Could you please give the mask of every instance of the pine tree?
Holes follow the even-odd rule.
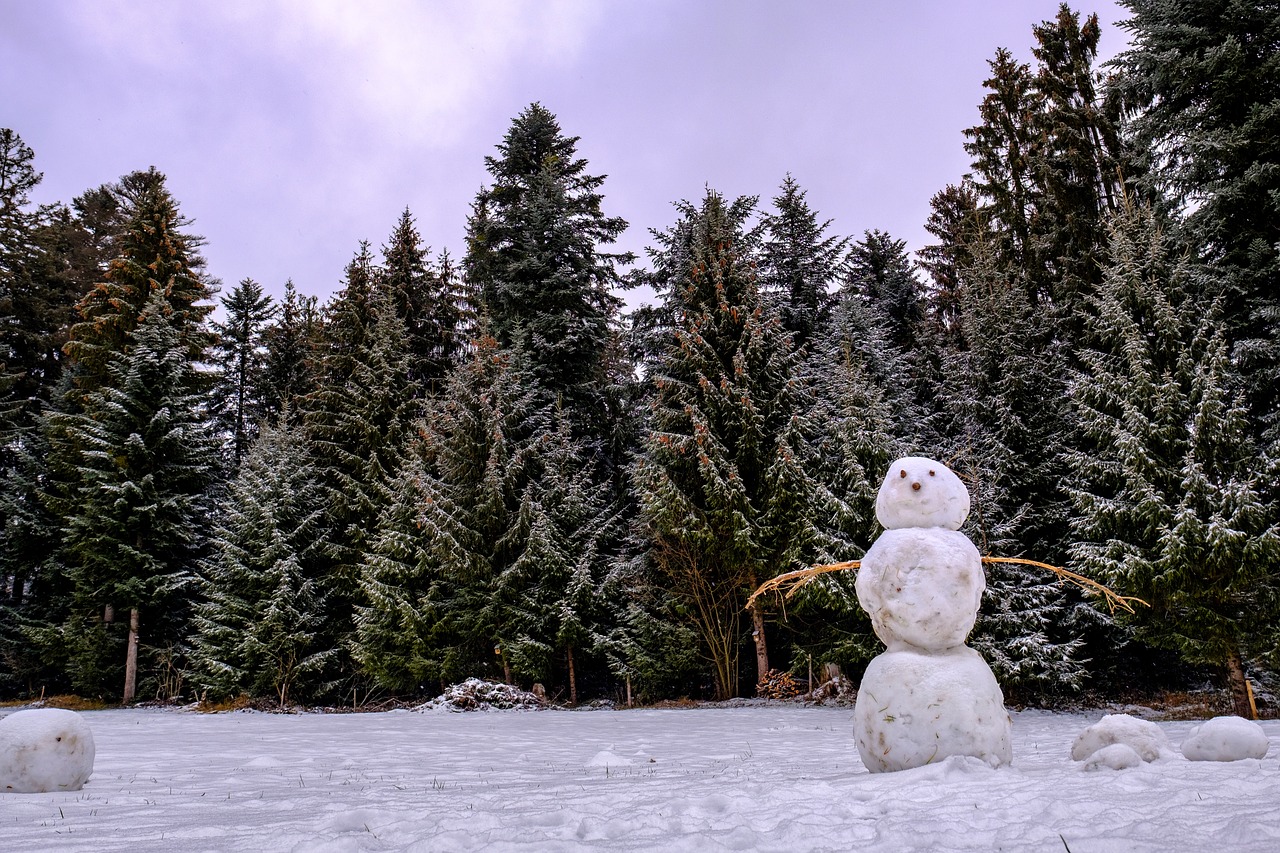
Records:
[[[463,343],[464,303],[458,291],[456,277],[446,254],[442,255],[440,267],[431,265],[412,216],[406,208],[383,251],[384,264],[381,269],[378,286],[388,294],[406,324],[409,357],[413,379],[424,393],[439,393],[445,376],[454,364]]]
[[[1231,352],[1248,384],[1250,410],[1257,423],[1268,428],[1271,442],[1280,434],[1277,395],[1280,384],[1280,180],[1280,156],[1274,141],[1280,134],[1280,113],[1275,106],[1275,93],[1280,87],[1280,11],[1273,0],[1219,0],[1189,4],[1158,0],[1127,0],[1124,4],[1134,15],[1122,25],[1131,33],[1131,48],[1117,58],[1118,85],[1128,109],[1129,126],[1142,150],[1149,153],[1152,184],[1184,212],[1198,257],[1213,269],[1208,276],[1224,290],[1223,321]]]
[[[363,250],[346,289],[331,305],[322,340],[323,354],[317,365],[319,380],[316,390],[301,401],[303,424],[325,496],[326,517],[323,544],[329,564],[322,577],[320,591],[326,601],[323,641],[345,649],[353,631],[353,610],[358,600],[359,568],[372,547],[377,520],[390,500],[389,484],[400,468],[408,430],[417,413],[415,385],[411,381],[404,324],[388,296],[366,288],[373,280],[364,276],[359,260],[368,256]],[[334,659],[334,665],[350,670],[346,656]]]
[[[1071,392],[1089,443],[1069,456],[1078,478],[1071,494],[1077,512],[1074,527],[1080,541],[1071,554],[1077,568],[1125,593],[1149,602],[1131,617],[1141,638],[1179,651],[1188,661],[1225,666],[1237,713],[1249,714],[1241,657],[1248,641],[1274,624],[1280,530],[1268,516],[1263,493],[1267,472],[1255,470],[1257,454],[1239,392],[1233,386],[1217,304],[1203,302],[1204,285],[1165,235],[1157,217],[1148,207],[1135,206],[1118,219],[1113,230],[1106,280],[1092,306],[1093,347],[1083,353],[1085,370],[1074,377]]]
[[[316,680],[336,652],[318,642],[325,604],[316,575],[324,562],[318,553],[323,519],[323,495],[299,428],[286,422],[276,427],[266,426],[250,448],[222,506],[211,544],[212,556],[204,563],[201,583],[204,600],[196,607],[192,658],[197,684],[213,698],[241,695],[271,696],[284,708],[293,697],[324,692]]]
[[[778,295],[782,302],[783,326],[791,333],[793,346],[798,351],[806,347],[816,332],[826,321],[833,301],[831,292],[844,262],[848,239],[826,234],[830,220],[820,223],[805,199],[806,194],[788,173],[774,202],[775,212],[761,217],[764,230],[759,272],[762,291]]]
[[[385,687],[399,691],[419,690],[427,680],[450,680],[477,675],[492,676],[495,660],[504,679],[512,678],[507,648],[518,634],[508,612],[511,602],[498,594],[499,579],[525,554],[533,508],[533,437],[539,416],[524,368],[491,337],[484,334],[476,340],[472,355],[449,377],[447,388],[419,426],[419,443],[402,468],[393,487],[393,498],[379,519],[375,540],[361,568],[362,605],[358,605],[353,653],[366,672]]]
[[[119,254],[110,262],[104,279],[82,298],[77,308],[81,320],[72,327],[65,352],[77,363],[73,381],[82,394],[93,391],[102,383],[113,354],[126,351],[130,335],[154,292],[162,293],[170,311],[172,323],[192,359],[202,357],[212,338],[204,322],[211,310],[209,289],[200,274],[204,263],[197,250],[203,241],[184,230],[191,223],[180,214],[176,202],[166,188],[164,175],[153,169],[124,176],[115,190],[128,221],[115,243]]]
[[[217,340],[213,348],[213,362],[220,376],[213,390],[211,406],[215,421],[223,434],[230,437],[231,471],[237,470],[267,411],[262,379],[265,356],[263,337],[266,326],[276,312],[270,296],[265,294],[257,282],[246,277],[221,302],[227,318],[225,322],[212,324]]]
[[[319,341],[322,324],[316,297],[299,295],[291,279],[285,284],[285,295],[275,320],[262,331],[262,339],[266,349],[261,370],[262,401],[269,422],[278,423],[286,409],[296,409],[300,400],[314,389],[313,357],[320,349]]]
[[[761,581],[809,559],[820,536],[809,515],[816,488],[803,467],[805,425],[800,389],[793,380],[794,360],[780,322],[764,312],[754,272],[755,234],[743,228],[755,200],[741,199],[731,205],[710,191],[699,207],[681,203],[682,221],[658,236],[659,246],[650,252],[677,325],[670,331],[664,359],[654,379],[657,390],[653,421],[634,472],[652,561],[675,596],[681,597],[695,618],[721,697],[736,694],[738,618],[748,593]],[[770,669],[763,611],[757,605],[751,612],[758,676]]]
[[[78,449],[76,507],[65,515],[65,555],[74,585],[74,609],[63,630],[68,643],[76,649],[71,674],[75,688],[95,694],[112,693],[102,679],[114,668],[100,656],[98,615],[105,604],[139,611],[153,647],[178,640],[187,591],[204,544],[211,508],[206,494],[215,467],[214,444],[205,416],[198,374],[179,326],[180,317],[172,310],[163,291],[154,292],[121,350],[110,355],[102,384],[85,395],[83,414],[57,416]]]
[[[610,341],[612,320],[621,302],[610,291],[618,282],[615,266],[631,261],[630,255],[609,254],[600,249],[613,243],[627,226],[623,219],[603,215],[600,189],[605,177],[587,174],[587,161],[577,156],[578,137],[565,137],[552,113],[535,102],[516,117],[498,149],[499,156],[485,158],[493,184],[480,192],[469,224],[467,274],[490,321],[493,334],[506,347],[517,347],[527,354],[534,375],[551,400],[561,399],[574,418],[576,434],[601,437],[598,410],[604,357]]]
[[[534,436],[538,477],[533,485],[535,497],[527,544],[521,556],[499,578],[497,595],[511,603],[511,622],[516,634],[507,647],[514,672],[546,682],[552,676],[552,659],[564,653],[570,704],[578,704],[578,681],[587,657],[596,657],[606,648],[611,618],[607,597],[602,594],[618,522],[616,510],[594,484],[597,478],[573,440],[567,419],[558,411],[553,430]]]

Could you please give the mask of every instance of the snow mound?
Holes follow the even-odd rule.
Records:
[[[1103,748],[1116,744],[1124,744],[1134,751],[1143,761],[1153,761],[1171,753],[1168,738],[1160,727],[1154,723],[1124,714],[1105,715],[1099,722],[1090,726],[1078,736],[1072,747],[1071,756],[1073,760],[1082,761],[1088,759]]]
[[[1224,716],[1214,718],[1193,729],[1181,746],[1183,755],[1191,761],[1234,761],[1248,758],[1261,759],[1266,756],[1269,746],[1269,741],[1262,727],[1256,723],[1237,716]]]
[[[452,686],[441,695],[413,709],[418,712],[446,711],[450,712],[512,710],[534,710],[544,708],[547,704],[534,694],[520,689],[512,685],[472,678]]]
[[[634,763],[631,760],[618,755],[610,750],[606,749],[598,752],[586,762],[586,767],[619,767],[630,766]]]
[[[82,716],[70,710],[48,708],[19,711],[0,719],[0,790],[16,793],[45,793],[80,790],[92,773],[96,752],[92,732]]]
[[[1142,757],[1131,747],[1123,743],[1114,743],[1096,750],[1086,761],[1083,769],[1087,771],[1094,771],[1106,768],[1114,770],[1121,770],[1138,766],[1143,763]]]

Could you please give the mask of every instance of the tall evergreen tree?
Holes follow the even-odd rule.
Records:
[[[265,294],[257,282],[246,277],[221,301],[226,317],[225,322],[212,324],[217,338],[213,350],[213,363],[218,368],[219,378],[213,390],[211,407],[218,427],[229,439],[232,471],[237,470],[250,444],[257,434],[259,423],[267,416],[267,406],[262,379],[265,357],[263,338],[267,324],[276,312],[270,296]]]
[[[1250,639],[1267,633],[1277,618],[1275,594],[1280,577],[1280,528],[1267,514],[1263,491],[1274,472],[1257,470],[1258,450],[1248,430],[1246,413],[1232,379],[1216,304],[1205,305],[1203,287],[1148,207],[1134,207],[1117,220],[1111,243],[1111,262],[1103,287],[1092,304],[1093,346],[1083,353],[1084,370],[1072,380],[1071,398],[1079,410],[1088,444],[1070,455],[1078,478],[1071,494],[1077,511],[1073,527],[1080,540],[1072,555],[1077,568],[1125,593],[1140,596],[1150,604],[1132,616],[1141,637],[1179,651],[1188,661],[1224,666],[1237,712],[1248,716],[1249,706],[1241,659]]]
[[[768,293],[775,293],[781,301],[784,327],[792,334],[794,349],[804,349],[827,318],[833,301],[831,291],[839,278],[848,240],[827,233],[831,220],[819,222],[815,211],[810,208],[805,198],[806,193],[788,173],[780,189],[780,194],[773,199],[774,211],[761,217],[764,230],[759,272],[762,289]]]
[[[457,288],[457,279],[445,254],[439,267],[431,264],[410,212],[406,208],[383,250],[384,263],[380,270],[379,287],[387,292],[406,324],[408,353],[413,378],[423,392],[438,393],[463,344],[464,305]]]
[[[326,619],[321,641],[343,649],[345,654],[332,662],[349,676],[353,671],[345,651],[353,631],[353,611],[359,596],[359,568],[371,548],[378,519],[390,500],[389,484],[401,465],[406,438],[417,411],[415,387],[410,377],[405,328],[398,311],[385,294],[366,288],[373,280],[364,278],[360,259],[368,256],[363,251],[349,277],[348,289],[332,302],[322,339],[323,355],[318,364],[319,386],[301,402],[303,423],[325,496],[326,520],[324,547],[329,563],[321,581],[320,593],[326,599]]]
[[[71,677],[77,689],[99,695],[115,693],[103,679],[119,670],[101,658],[102,625],[98,620],[105,604],[139,611],[152,649],[180,641],[186,600],[204,544],[210,513],[208,490],[215,467],[214,442],[204,414],[198,372],[182,334],[179,313],[171,309],[164,291],[157,290],[151,296],[122,348],[109,356],[103,383],[85,395],[83,414],[56,416],[78,449],[76,504],[65,516],[65,555],[74,585],[74,608],[63,628],[64,640],[74,648]]]
[[[197,685],[214,698],[241,695],[275,698],[283,708],[291,698],[324,693],[320,675],[336,651],[318,642],[325,604],[317,575],[322,566],[323,496],[316,470],[310,461],[300,428],[286,422],[276,426],[266,426],[250,448],[222,506],[201,577],[203,596],[194,613],[193,666]]]
[[[677,324],[670,332],[659,372],[653,377],[657,391],[653,420],[634,474],[652,563],[695,618],[721,697],[737,693],[738,616],[750,591],[761,581],[811,558],[820,536],[809,513],[817,490],[804,468],[804,404],[793,376],[794,359],[779,320],[764,312],[754,270],[756,235],[743,227],[755,201],[743,198],[730,205],[710,191],[700,206],[680,204],[682,220],[661,235],[652,258]],[[770,668],[764,614],[758,605],[750,611],[759,677]]]
[[[322,323],[316,297],[300,295],[290,279],[285,286],[285,295],[275,320],[262,330],[262,339],[266,349],[261,370],[262,400],[269,422],[278,422],[288,407],[296,411],[300,400],[314,389],[314,369],[313,356],[319,354]]]
[[[466,269],[496,337],[505,347],[518,347],[527,353],[534,376],[552,400],[559,397],[575,419],[575,432],[599,437],[599,393],[612,320],[621,302],[610,291],[618,282],[616,265],[630,261],[630,256],[603,252],[626,228],[625,220],[602,213],[604,177],[587,174],[588,161],[577,156],[578,137],[565,137],[553,114],[536,102],[515,117],[495,156],[485,160],[493,185],[480,193],[469,227]]]
[[[524,558],[534,506],[532,440],[540,416],[524,369],[493,337],[481,335],[471,356],[450,376],[447,387],[419,428],[419,442],[392,486],[393,498],[379,519],[376,537],[361,569],[362,604],[358,607],[353,655],[378,683],[401,692],[419,689],[427,680],[451,680],[479,674],[492,677],[496,662],[504,679],[512,678],[508,646],[519,634],[510,616],[511,600],[499,594],[500,579]]]
[[[1219,0],[1189,4],[1160,0],[1125,0],[1133,17],[1121,25],[1131,34],[1131,48],[1117,58],[1118,85],[1128,106],[1131,132],[1150,159],[1150,182],[1183,210],[1199,259],[1213,268],[1210,277],[1224,290],[1223,323],[1235,359],[1248,381],[1251,412],[1273,440],[1280,434],[1280,279],[1280,154],[1274,141],[1280,136],[1280,114],[1274,95],[1280,87],[1280,11],[1275,0]]]

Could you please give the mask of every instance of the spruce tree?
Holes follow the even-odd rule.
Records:
[[[774,212],[762,216],[763,238],[759,272],[762,290],[780,299],[784,327],[791,333],[793,347],[798,351],[806,347],[828,317],[832,303],[831,289],[836,283],[845,258],[847,239],[827,234],[831,220],[819,222],[815,211],[810,208],[805,198],[805,193],[788,173],[780,189],[780,194],[773,199]]]
[[[186,600],[205,541],[210,514],[208,489],[217,463],[210,426],[204,416],[200,377],[182,334],[178,312],[172,310],[164,292],[157,290],[150,298],[121,350],[110,355],[101,384],[83,397],[84,413],[55,416],[78,450],[74,504],[64,518],[64,552],[74,586],[73,610],[63,628],[66,643],[72,647],[71,676],[76,689],[96,695],[113,695],[118,662],[103,660],[101,615],[105,606],[138,611],[152,650],[181,641]]]
[[[1136,205],[1118,218],[1112,233],[1108,272],[1098,296],[1091,303],[1092,346],[1082,353],[1085,368],[1072,379],[1071,398],[1079,412],[1088,444],[1069,455],[1077,477],[1071,494],[1076,510],[1073,527],[1080,541],[1071,554],[1076,568],[1124,593],[1142,597],[1151,607],[1141,607],[1130,617],[1140,637],[1180,652],[1190,662],[1224,666],[1237,713],[1249,715],[1241,657],[1251,639],[1268,632],[1277,618],[1275,592],[1280,575],[1280,533],[1264,501],[1268,472],[1257,470],[1258,453],[1238,389],[1233,384],[1218,305],[1204,300],[1205,286],[1149,208]]]
[[[319,380],[316,390],[301,401],[303,424],[325,496],[325,530],[322,542],[328,562],[319,590],[327,602],[322,640],[345,651],[333,664],[351,675],[350,659],[345,653],[353,631],[353,610],[359,596],[359,568],[372,547],[378,518],[390,501],[389,485],[401,465],[405,442],[418,410],[415,386],[411,380],[404,324],[387,295],[364,287],[372,283],[357,264],[347,290],[332,302],[321,343],[324,352],[317,365]]]
[[[245,278],[221,301],[226,317],[224,322],[211,325],[217,337],[211,356],[219,376],[212,393],[211,408],[219,429],[229,440],[232,472],[237,470],[267,411],[262,378],[265,356],[263,337],[266,325],[276,313],[270,296],[265,294],[258,282]]]
[[[631,257],[602,251],[627,228],[624,219],[604,216],[600,189],[605,178],[587,174],[588,162],[577,155],[578,137],[565,137],[553,114],[535,102],[514,119],[495,156],[484,160],[493,184],[480,192],[469,226],[466,271],[491,325],[492,332],[504,347],[517,347],[527,354],[533,374],[550,399],[560,398],[575,420],[575,433],[599,438],[608,432],[599,421],[600,391],[605,355],[612,333],[611,324],[621,302],[610,291],[618,282],[616,267]]]
[[[730,205],[710,191],[699,206],[681,203],[682,220],[658,237],[659,246],[650,252],[677,325],[669,331],[663,360],[653,379],[657,392],[651,426],[636,466],[635,477],[652,564],[695,619],[721,697],[736,695],[740,613],[752,588],[775,574],[809,561],[821,537],[810,515],[816,488],[803,466],[806,428],[801,390],[794,380],[795,360],[779,320],[764,311],[754,270],[756,235],[744,227],[755,200],[742,198]],[[763,610],[758,604],[750,610],[759,677],[770,668]]]
[[[320,333],[322,323],[316,297],[299,295],[292,281],[288,279],[285,286],[285,296],[280,305],[275,320],[262,330],[262,339],[266,349],[261,368],[262,401],[269,422],[277,423],[286,409],[297,410],[299,401],[314,389],[314,368],[313,357],[320,354]]]
[[[266,426],[252,444],[224,500],[211,543],[211,554],[201,573],[202,602],[195,608],[192,658],[195,682],[210,699],[235,696],[272,697],[284,708],[291,698],[324,693],[319,678],[336,651],[318,641],[325,605],[317,574],[324,563],[319,552],[323,527],[323,495],[316,470],[310,462],[300,428],[286,422],[278,426]]]
[[[392,487],[392,498],[378,520],[375,537],[360,571],[362,602],[358,607],[353,652],[357,662],[381,685],[400,692],[421,689],[425,682],[479,676],[512,678],[509,644],[517,639],[518,629],[510,617],[511,600],[498,594],[500,580],[525,554],[534,504],[532,442],[540,415],[526,370],[492,336],[478,337],[471,355],[449,378],[447,388],[420,424],[419,439]]]
[[[413,379],[423,393],[438,393],[463,344],[465,303],[459,298],[456,276],[445,253],[438,267],[428,261],[428,252],[416,228],[410,211],[406,208],[383,250],[384,263],[380,270],[378,286],[387,293],[404,320],[407,332],[407,347]]]

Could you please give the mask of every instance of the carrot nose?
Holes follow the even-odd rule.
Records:
[[[920,482],[914,482],[913,481],[912,486],[913,491],[918,491],[921,487],[921,486]]]

